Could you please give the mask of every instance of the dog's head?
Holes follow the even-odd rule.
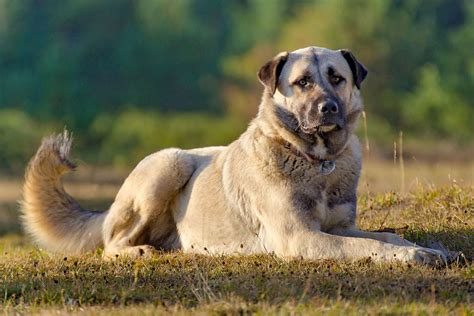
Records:
[[[305,141],[309,146],[324,143],[325,152],[321,153],[315,153],[323,159],[327,156],[335,155],[343,149],[353,131],[358,117],[362,109],[362,104],[359,91],[362,82],[367,74],[367,70],[355,57],[349,50],[339,50],[335,51],[324,48],[314,47],[309,47],[290,52],[280,53],[262,67],[257,75],[265,88],[264,98],[271,99],[271,110],[275,114],[281,126]]]

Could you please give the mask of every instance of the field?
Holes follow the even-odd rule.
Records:
[[[93,315],[163,314],[171,312],[178,314],[204,313],[233,314],[255,313],[260,314],[442,314],[473,315],[474,308],[474,164],[450,163],[428,164],[409,161],[402,168],[397,164],[370,159],[365,165],[360,185],[358,225],[365,230],[392,229],[406,238],[424,245],[439,241],[451,250],[464,252],[456,262],[448,266],[436,269],[414,264],[375,264],[369,261],[349,262],[295,260],[284,261],[269,255],[242,257],[209,257],[166,252],[148,260],[103,262],[99,251],[81,256],[52,255],[34,247],[21,232],[16,201],[20,196],[21,181],[17,179],[3,179],[0,184],[0,309],[7,313],[28,313],[55,314],[65,312]],[[127,173],[101,172],[95,168],[81,167],[76,174],[67,179],[67,189],[87,207],[103,209],[111,202],[120,182]]]

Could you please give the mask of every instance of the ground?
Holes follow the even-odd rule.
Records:
[[[29,313],[54,314],[68,312],[96,315],[163,314],[171,312],[178,314],[211,313],[304,314],[420,314],[474,314],[474,191],[472,166],[457,167],[451,172],[448,167],[404,166],[404,179],[400,176],[399,165],[374,163],[368,165],[361,181],[358,224],[362,229],[371,230],[393,229],[408,239],[424,245],[440,241],[450,250],[463,252],[456,263],[440,268],[433,268],[415,264],[376,264],[367,260],[352,262],[295,260],[285,261],[271,255],[222,257],[187,255],[180,253],[163,253],[152,258],[133,261],[124,259],[108,263],[101,259],[101,250],[81,256],[53,255],[36,248],[21,232],[15,200],[19,197],[18,180],[2,181],[0,187],[0,310],[9,313]],[[92,207],[103,208],[112,200],[121,176],[93,178],[80,174],[68,180],[68,189]]]

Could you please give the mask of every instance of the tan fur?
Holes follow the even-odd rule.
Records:
[[[370,257],[378,261],[402,260],[433,263],[446,258],[438,251],[419,247],[395,235],[362,232],[355,227],[356,205],[356,190],[361,164],[358,140],[353,134],[362,105],[358,88],[367,73],[365,69],[349,52],[310,47],[289,53],[281,53],[262,67],[258,77],[265,87],[258,114],[238,140],[225,147],[212,147],[189,150],[169,149],[157,152],[144,159],[126,179],[110,209],[102,214],[85,211],[64,191],[60,181],[61,175],[73,168],[68,159],[70,140],[67,134],[46,138],[27,169],[24,193],[23,210],[25,227],[40,245],[55,251],[66,252],[81,252],[93,249],[103,244],[105,257],[150,255],[156,248],[208,254],[259,253],[273,252],[280,257],[328,258],[350,260]],[[337,128],[323,128],[324,118],[318,111],[327,99],[336,100],[340,110],[335,118]],[[336,169],[325,176],[319,172],[321,163],[318,159],[335,162]],[[303,88],[294,83],[305,73],[310,83]],[[334,83],[333,70],[344,79],[339,85]]]
[[[79,253],[97,248],[102,245],[102,224],[106,214],[87,211],[81,208],[79,204],[65,192],[60,180],[62,175],[76,168],[68,159],[72,138],[65,132],[61,135],[48,137],[44,139],[41,146],[27,168],[23,192],[22,208],[23,212],[23,220],[26,232],[33,236],[39,244],[55,251],[66,251],[72,253]]]

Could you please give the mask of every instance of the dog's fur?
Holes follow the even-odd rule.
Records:
[[[105,257],[147,255],[158,249],[209,254],[233,254],[274,253],[280,257],[327,258],[353,260],[369,257],[376,261],[416,261],[432,264],[446,259],[440,251],[419,247],[394,234],[366,232],[356,229],[356,189],[361,166],[361,155],[354,131],[362,106],[359,89],[367,73],[365,67],[347,50],[334,51],[316,47],[309,47],[289,53],[280,53],[260,69],[258,76],[265,87],[258,114],[240,138],[226,147],[212,147],[189,150],[168,149],[152,154],[140,162],[125,181],[109,210],[104,212],[86,211],[63,190],[60,177],[75,166],[69,160],[70,137],[66,133],[46,138],[27,168],[22,210],[25,228],[41,246],[57,252],[80,253],[104,246]],[[328,119],[321,114],[321,107],[327,100],[336,103],[335,114]],[[323,175],[321,165],[328,161],[335,164],[335,170]]]

